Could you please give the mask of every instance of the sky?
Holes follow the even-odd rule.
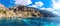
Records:
[[[5,5],[6,7],[10,7],[16,5],[14,4],[21,5],[21,4],[24,5],[30,6],[35,4],[35,2],[43,2],[44,4],[44,6],[42,6],[47,8],[50,7],[51,1],[52,0],[45,0],[47,1],[43,0],[0,0],[0,3]]]
[[[0,3],[4,5],[8,8],[16,5],[25,5],[26,6],[38,8],[43,10],[47,10],[59,15],[60,15],[59,12],[60,14],[60,0],[0,0]]]

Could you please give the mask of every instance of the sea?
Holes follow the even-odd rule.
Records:
[[[45,17],[35,18],[37,17],[33,18],[17,18],[19,17],[13,18],[6,18],[2,17],[4,18],[0,18],[0,26],[60,26],[60,19],[59,21],[60,17]]]

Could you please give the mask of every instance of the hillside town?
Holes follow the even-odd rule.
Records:
[[[4,5],[0,4],[0,17],[43,17],[44,15],[40,13],[40,12],[35,10],[35,9],[31,7],[21,6],[15,6],[10,8],[6,8]]]

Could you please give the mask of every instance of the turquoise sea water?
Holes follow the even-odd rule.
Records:
[[[54,22],[55,19],[52,19],[52,18],[2,18],[0,19],[0,26],[58,26],[59,24],[58,22]],[[52,19],[52,20],[51,20]],[[53,20],[53,21],[52,20]],[[57,25],[58,24],[58,25]]]

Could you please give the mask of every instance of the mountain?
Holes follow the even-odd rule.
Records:
[[[24,17],[58,17],[58,15],[57,14],[53,14],[52,12],[45,10],[41,10],[33,7],[23,6],[19,5],[21,6],[15,6],[9,9],[12,10],[18,15],[20,16],[22,15]],[[19,15],[19,14],[20,14],[21,15]]]
[[[43,17],[45,15],[42,14],[34,8],[32,7],[23,6],[19,5],[21,6],[15,6],[11,8],[8,9],[15,11],[13,12],[17,14],[15,15],[18,15],[20,17]]]
[[[54,17],[58,16],[49,11],[45,10],[40,10],[36,8],[32,7],[24,6],[18,5],[20,6],[14,6],[10,8],[6,8],[4,5],[0,4],[0,17],[24,17],[22,18],[27,17]]]

